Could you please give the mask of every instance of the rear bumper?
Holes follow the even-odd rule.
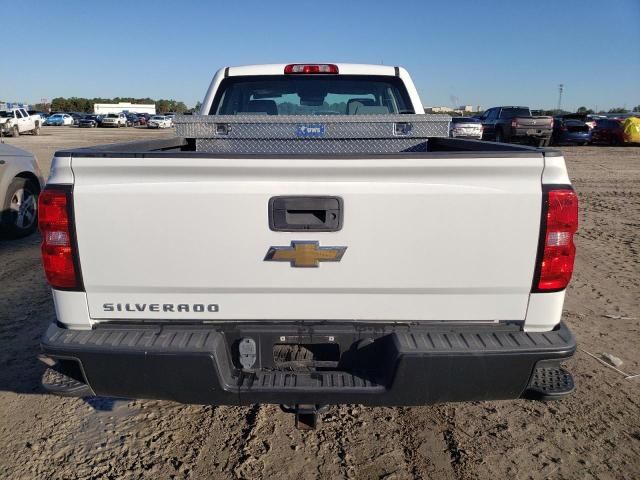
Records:
[[[532,128],[528,129],[523,127],[522,129],[518,129],[512,130],[511,137],[513,139],[541,138],[550,138],[552,134],[552,129],[542,129]]]
[[[461,139],[480,140],[482,139],[482,133],[477,133],[479,134],[453,134],[452,133],[451,138]]]
[[[296,404],[322,404],[360,403],[367,405],[418,405],[452,401],[511,399],[525,395],[536,368],[554,366],[575,352],[575,338],[563,323],[555,331],[541,333],[524,333],[518,325],[445,327],[441,326],[409,326],[342,324],[252,324],[209,326],[107,326],[88,331],[70,330],[52,324],[42,338],[41,346],[45,355],[59,361],[59,365],[80,375],[80,382],[88,384],[87,392],[104,396],[164,399],[188,403],[231,405],[263,403]],[[274,369],[273,345],[280,343],[310,344],[331,343],[339,346],[339,363],[330,370],[305,370],[287,371]],[[238,343],[243,337],[255,340],[257,353],[253,371],[242,370],[238,357]]]

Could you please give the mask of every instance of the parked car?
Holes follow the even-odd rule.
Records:
[[[488,109],[479,117],[483,126],[483,139],[488,140],[493,140],[497,142],[533,144],[540,147],[549,145],[552,133],[553,117],[547,116],[533,116],[530,111],[529,107],[515,106],[502,106]]]
[[[125,127],[127,123],[127,116],[123,113],[115,114],[111,113],[103,117],[102,124],[101,126],[106,127],[114,127],[116,128]]]
[[[86,115],[81,119],[79,120],[78,127],[85,128],[97,128],[101,124],[102,118],[100,115],[91,114],[93,115]]]
[[[139,113],[138,116],[138,118],[140,125],[146,125],[148,121],[151,117],[152,116],[146,113]]]
[[[76,126],[78,125],[80,120],[86,115],[85,113],[73,112],[68,112],[68,114],[72,117],[73,121],[73,123],[72,124]]]
[[[600,119],[596,121],[596,126],[592,132],[592,144],[620,145],[624,144],[624,130],[622,121],[611,119]]]
[[[3,236],[15,238],[29,235],[35,231],[37,224],[37,198],[44,184],[42,176],[37,163],[33,155],[26,151],[4,143],[0,143],[0,231]]]
[[[52,126],[73,125],[73,118],[71,115],[64,113],[54,114],[49,116],[43,125]]]
[[[163,115],[171,120],[171,124],[173,127],[173,123],[177,114],[174,112],[166,112],[168,113],[164,113]]]
[[[597,117],[590,114],[583,114],[576,113],[572,114],[568,114],[562,115],[555,118],[559,118],[569,120],[578,120],[584,122],[591,131],[594,127],[595,128]]]
[[[562,156],[520,146],[433,137],[428,150],[412,150],[403,137],[384,156],[373,143],[389,144],[389,126],[402,133],[409,124],[432,123],[448,138],[448,121],[427,117],[409,73],[399,67],[346,64],[223,67],[212,80],[201,111],[233,117],[219,125],[202,116],[191,117],[203,142],[193,141],[191,126],[171,138],[68,151],[52,160],[53,177],[40,198],[42,221],[44,271],[58,308],[41,341],[42,359],[51,370],[43,378],[44,389],[60,395],[166,399],[215,405],[279,403],[312,429],[320,406],[332,404],[407,405],[517,398],[554,399],[574,391],[572,375],[560,364],[577,350],[575,338],[562,318],[565,292],[573,271],[579,200],[571,185]],[[329,144],[320,139],[326,126],[302,107],[297,122],[278,123],[278,102],[286,94],[299,107],[315,105],[321,111],[328,96],[359,102],[362,115],[334,116]],[[383,101],[386,110],[422,112],[405,116],[402,127],[380,112]],[[374,98],[376,105],[362,105],[362,97]],[[229,143],[218,136],[233,132]],[[255,139],[275,139],[270,146]]]
[[[0,111],[0,134],[16,137],[22,134],[30,132],[34,135],[39,135],[43,120],[39,115],[29,115],[27,111],[23,108],[14,108],[8,110]]]
[[[449,133],[450,137],[482,140],[483,130],[482,124],[479,119],[472,117],[453,117],[451,121]]]
[[[126,116],[127,121],[126,123],[128,127],[136,126],[140,125],[140,121],[138,115],[134,113],[127,113]]]
[[[173,125],[172,121],[169,117],[162,115],[153,115],[147,123],[147,128],[169,128]]]
[[[556,117],[554,119],[552,139],[551,143],[555,145],[564,145],[569,144],[586,145],[591,142],[592,135],[591,130],[585,122],[575,119],[568,119],[565,117]]]

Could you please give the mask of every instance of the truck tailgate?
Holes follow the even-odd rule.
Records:
[[[256,157],[222,158],[214,156],[173,157],[169,154],[126,158],[72,156],[75,218],[81,270],[91,317],[96,320],[134,319],[231,320],[412,320],[471,321],[524,320],[531,287],[539,235],[543,157],[538,153],[490,158],[469,153],[464,155],[408,154],[387,157],[311,158]],[[285,195],[341,196],[344,208],[343,227],[337,232],[276,232],[269,229],[268,206],[271,197]],[[348,247],[339,262],[321,262],[317,268],[294,268],[287,262],[264,261],[270,247],[290,245],[292,241],[317,241],[321,247]]]
[[[551,121],[551,117],[537,116],[532,117],[518,117],[515,119],[519,128],[533,128],[538,129],[543,128],[548,129],[552,128]]]

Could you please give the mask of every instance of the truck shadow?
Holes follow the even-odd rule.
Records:
[[[94,410],[99,411],[113,411],[114,407],[117,402],[125,402],[129,400],[127,399],[107,397],[84,397],[83,400],[87,405],[91,406]]]
[[[50,394],[41,386],[41,379],[47,367],[37,359],[40,349],[40,338],[50,323],[55,317],[55,310],[50,290],[45,280],[40,258],[40,235],[36,233],[24,238],[12,240],[0,237],[0,390],[19,394],[42,395]],[[96,411],[111,411],[119,399],[102,397],[89,397],[82,399]]]
[[[40,337],[55,316],[55,311],[50,291],[45,279],[40,258],[40,236],[35,234],[25,238],[13,240],[0,240],[0,391],[31,394],[41,394],[45,393],[39,382],[46,367],[36,359],[40,351],[39,343]]]

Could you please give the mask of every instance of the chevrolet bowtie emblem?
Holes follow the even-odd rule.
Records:
[[[318,267],[320,262],[339,262],[346,251],[347,247],[320,247],[318,241],[292,241],[290,246],[282,246],[270,247],[264,259],[266,261],[274,261],[289,262],[292,267]]]

